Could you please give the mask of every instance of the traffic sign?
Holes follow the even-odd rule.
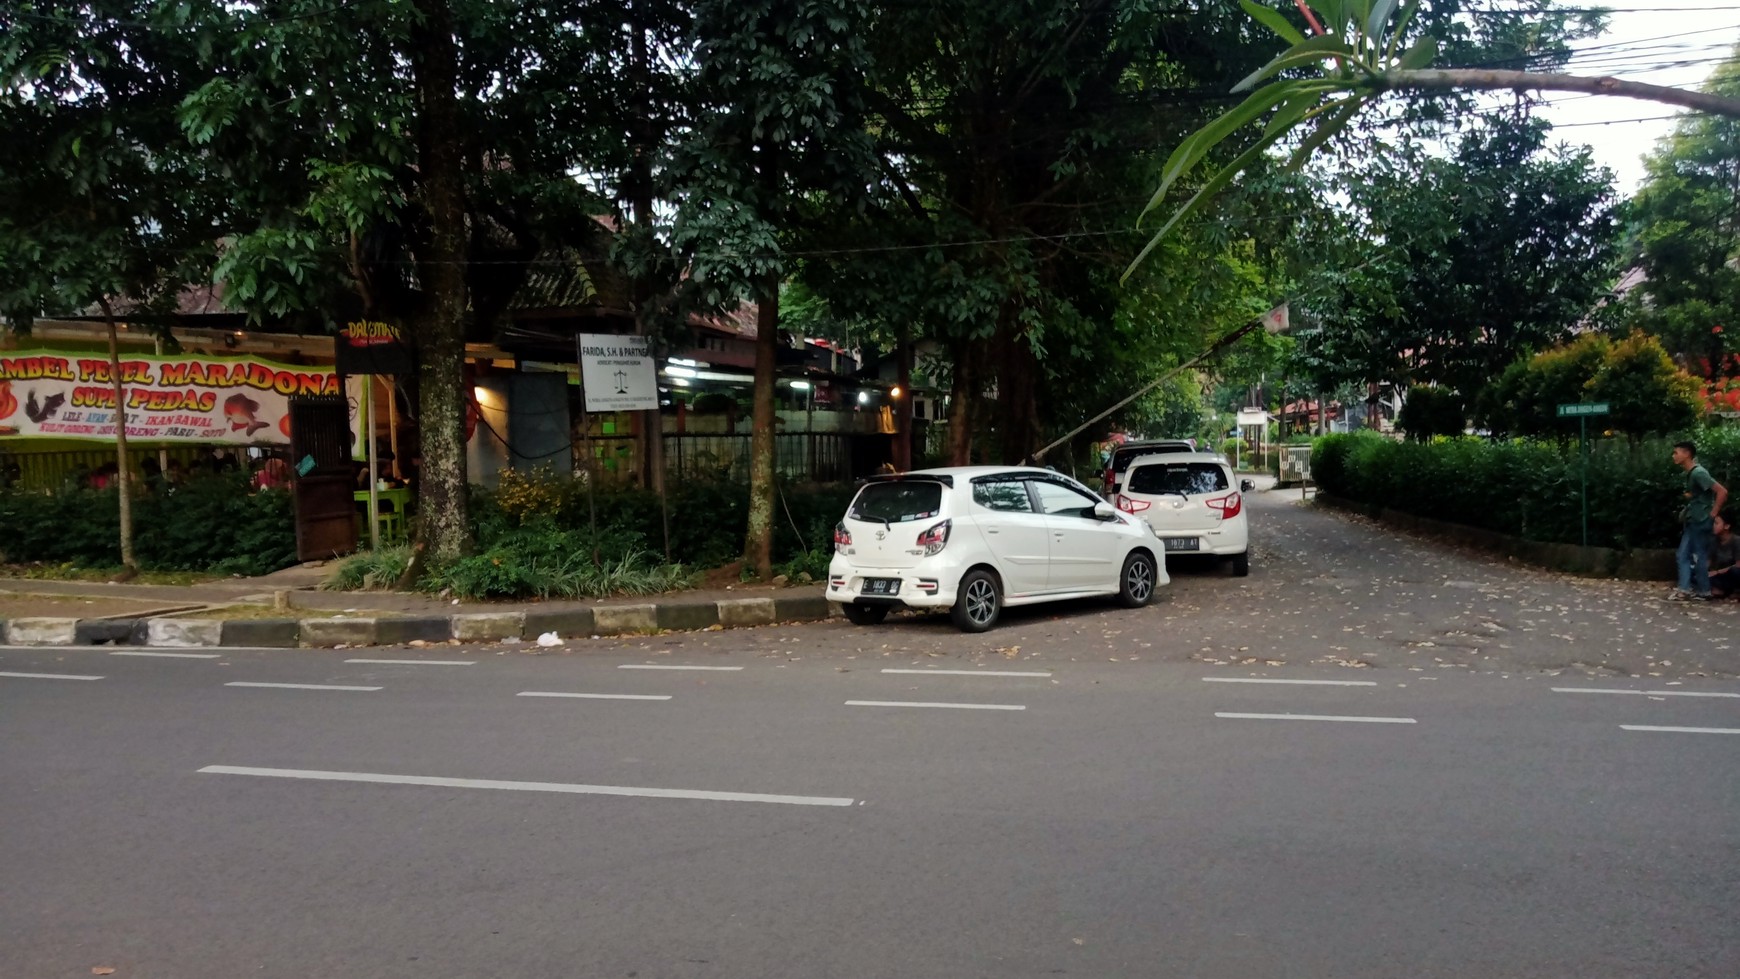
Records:
[[[1557,413],[1559,417],[1601,416],[1610,414],[1610,403],[1604,402],[1596,402],[1592,403],[1583,403],[1561,404],[1557,406]]]

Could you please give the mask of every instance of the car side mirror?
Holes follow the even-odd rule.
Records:
[[[1099,502],[1093,508],[1093,516],[1097,519],[1103,521],[1108,521],[1116,518],[1116,511],[1109,503],[1103,502]]]
[[[1242,492],[1252,492],[1255,488],[1255,484],[1254,480],[1248,479],[1243,479],[1240,484],[1240,488]]]

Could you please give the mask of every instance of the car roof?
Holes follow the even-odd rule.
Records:
[[[1189,445],[1189,439],[1158,439],[1154,440],[1136,441],[1124,443],[1118,447],[1119,450],[1134,449],[1138,450],[1142,448],[1171,445]]]
[[[1181,462],[1198,462],[1213,463],[1221,465],[1230,465],[1224,457],[1217,454],[1205,452],[1192,452],[1188,453],[1157,453],[1150,456],[1142,456],[1131,461],[1130,469],[1147,464],[1175,464]]]
[[[1065,475],[1056,471],[1030,466],[965,466],[963,467],[946,467],[912,471],[885,478],[921,478],[929,476],[950,476],[960,478],[971,478],[976,476],[1018,474],[1045,475]]]

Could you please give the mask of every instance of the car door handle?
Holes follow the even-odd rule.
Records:
[[[1000,532],[998,528],[992,527],[986,527],[984,531],[988,534],[997,534]]]

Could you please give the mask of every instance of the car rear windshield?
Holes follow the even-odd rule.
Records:
[[[904,480],[895,482],[873,483],[865,486],[854,501],[848,515],[852,519],[869,522],[886,523],[907,522],[932,518],[940,512],[943,488],[940,483],[920,480]]]
[[[1151,495],[1211,493],[1228,489],[1229,485],[1224,469],[1217,464],[1206,462],[1154,463],[1140,465],[1131,471],[1125,492]]]
[[[1113,454],[1113,468],[1115,472],[1124,472],[1134,460],[1145,455],[1153,455],[1173,453],[1188,453],[1197,451],[1187,443],[1173,445],[1164,445],[1125,449],[1120,450]]]

